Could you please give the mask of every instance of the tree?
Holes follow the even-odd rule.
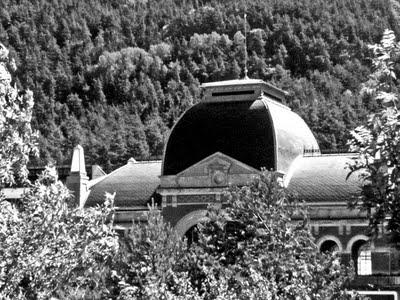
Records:
[[[351,269],[341,266],[338,256],[331,253],[321,254],[314,243],[304,215],[303,207],[279,185],[277,174],[265,172],[250,184],[240,188],[235,186],[226,195],[226,207],[209,206],[208,221],[199,225],[199,240],[188,244],[178,236],[173,229],[163,221],[160,211],[153,207],[141,218],[136,220],[124,239],[123,248],[116,264],[119,299],[201,299],[205,300],[248,299],[350,299],[343,290],[343,286],[351,274]]]
[[[24,93],[20,93],[12,83],[11,75],[8,70],[8,66],[14,66],[14,62],[8,58],[9,51],[0,43],[0,138],[0,190],[5,186],[12,185],[17,182],[23,182],[27,179],[28,171],[26,166],[30,155],[38,152],[35,143],[36,135],[33,131],[30,122],[32,117],[33,99],[32,92],[28,91]]]
[[[249,55],[249,78],[270,79],[273,69],[280,70],[275,64],[280,64],[286,73],[285,78],[275,71],[272,83],[290,92],[295,91],[296,81],[303,80],[310,86],[314,80],[312,75],[315,68],[332,76],[331,83],[343,89],[327,100],[343,111],[339,104],[343,90],[348,89],[355,94],[371,69],[367,59],[368,49],[365,44],[377,42],[384,28],[389,27],[397,29],[389,0],[363,1],[361,5],[350,0],[338,5],[337,1],[281,1],[277,2],[253,0],[246,1],[246,7],[233,1],[226,1],[210,6],[209,1],[166,1],[145,0],[113,1],[111,6],[108,1],[81,1],[74,6],[68,1],[40,0],[27,6],[19,1],[0,1],[0,40],[6,42],[19,68],[15,75],[16,85],[32,88],[35,99],[33,123],[42,136],[41,161],[46,161],[49,156],[60,157],[59,161],[69,160],[70,144],[61,142],[54,144],[53,139],[65,119],[77,119],[68,126],[81,133],[82,142],[90,138],[97,144],[110,143],[97,134],[97,130],[88,125],[89,114],[101,103],[106,111],[116,105],[135,104],[138,114],[144,123],[152,114],[159,114],[167,127],[171,128],[182,109],[182,97],[172,98],[188,89],[192,99],[197,100],[200,94],[199,83],[216,80],[243,78],[244,36],[236,32],[244,29],[243,14],[248,13],[248,50],[258,55]],[[289,105],[302,115],[306,115],[308,105],[297,106],[288,100]],[[340,149],[346,145],[337,130],[333,133]],[[366,116],[353,107],[357,122],[363,122]],[[97,148],[87,154],[90,161],[94,161],[99,154]],[[172,80],[183,86],[176,90],[170,90],[168,83]],[[316,85],[312,92],[316,95],[315,99],[321,99],[323,94]],[[303,103],[314,101],[314,97],[304,96],[298,98]],[[320,132],[318,126],[314,126],[318,141],[326,132]],[[108,135],[113,134],[111,127],[101,130]],[[115,165],[122,165],[126,160],[122,156]],[[57,111],[56,107],[64,107],[65,112]],[[150,147],[149,153],[158,152]],[[326,148],[331,148],[330,138]],[[338,75],[337,68],[343,69]],[[148,84],[149,78],[154,88]],[[170,102],[168,107],[162,104]],[[80,97],[69,97],[76,94]]]
[[[2,299],[48,299],[52,297],[74,299],[102,299],[110,296],[109,282],[112,272],[111,266],[118,251],[118,240],[112,225],[108,219],[111,211],[112,197],[108,195],[107,204],[101,208],[81,209],[72,207],[73,203],[69,190],[57,179],[55,168],[47,168],[25,196],[17,208],[5,200],[1,204],[0,231],[0,256],[2,260],[0,264],[0,294]]]
[[[227,202],[225,208],[213,207],[209,210],[208,217],[210,221],[200,226],[198,245],[194,247],[196,253],[202,253],[197,258],[195,277],[200,278],[202,274],[204,279],[197,287],[210,299],[220,299],[217,295],[224,295],[223,299],[342,299],[347,297],[344,293],[343,286],[351,276],[351,270],[341,265],[338,256],[332,253],[326,254],[319,253],[312,236],[308,225],[304,207],[282,187],[277,173],[265,172],[247,186],[231,188],[226,195]],[[218,279],[210,283],[209,278]]]
[[[395,41],[395,34],[391,31],[386,29],[380,43],[370,47],[375,55],[373,59],[374,71],[367,82],[363,85],[362,92],[378,103],[378,111],[370,115],[366,124],[358,127],[351,132],[352,137],[349,142],[351,151],[357,152],[359,155],[350,167],[350,174],[358,173],[364,183],[361,196],[351,202],[352,206],[358,206],[367,211],[372,231],[377,233],[379,225],[386,225],[386,231],[395,237],[399,237],[400,231],[400,129],[399,95],[397,88],[399,67],[400,43]]]
[[[54,167],[47,167],[35,184],[31,184],[26,180],[29,155],[36,152],[34,135],[30,125],[33,102],[33,98],[30,92],[21,93],[11,85],[11,76],[7,69],[8,51],[1,45],[0,52],[0,191],[4,187],[18,182],[24,182],[28,188],[21,201],[10,202],[0,196],[0,299],[47,299],[54,297],[65,299],[103,299],[112,295],[112,263],[119,248],[118,241],[110,217],[113,197],[108,195],[105,205],[100,208],[82,210],[73,206],[72,196],[67,188],[59,181]]]
[[[155,206],[150,206],[149,211],[145,216],[145,220],[136,220],[130,229],[128,234],[123,243],[124,247],[117,266],[120,291],[118,299],[124,300],[133,299],[173,299],[177,300],[192,299],[203,299],[193,287],[189,279],[187,267],[188,267],[187,261],[191,258],[188,255],[186,241],[181,238],[169,224],[164,222],[160,212]]]

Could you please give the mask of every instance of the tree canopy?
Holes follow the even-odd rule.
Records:
[[[1,139],[0,148],[0,189],[17,183],[24,183],[28,175],[27,165],[30,155],[36,153],[37,149],[35,143],[36,137],[31,127],[31,123],[33,102],[32,92],[28,91],[20,93],[17,88],[11,84],[11,75],[7,69],[14,66],[14,62],[9,60],[9,51],[0,43],[0,135]]]
[[[242,187],[233,187],[225,195],[226,202],[223,207],[211,207],[207,216],[210,220],[199,227],[199,243],[194,246],[194,250],[208,255],[199,255],[196,265],[198,269],[197,278],[203,272],[205,278],[217,278],[219,282],[216,286],[204,280],[201,287],[211,296],[219,290],[224,290],[224,299],[345,299],[350,296],[345,294],[345,285],[352,276],[352,272],[350,268],[341,265],[339,256],[334,253],[320,253],[315,243],[308,224],[306,207],[282,187],[278,173],[264,172],[250,183]]]
[[[249,76],[266,80],[290,92],[286,103],[303,117],[316,135],[322,149],[344,149],[351,128],[365,121],[368,113],[376,109],[376,104],[358,93],[360,83],[365,82],[372,69],[370,61],[371,50],[367,45],[379,42],[385,27],[398,32],[398,19],[391,1],[381,0],[343,1],[310,1],[306,0],[266,1],[217,1],[190,0],[96,1],[5,0],[0,2],[0,40],[9,48],[18,68],[14,73],[16,86],[30,88],[36,100],[33,115],[33,126],[39,130],[40,158],[31,162],[38,164],[53,160],[60,165],[69,159],[71,150],[78,142],[86,149],[89,163],[99,163],[108,171],[126,162],[128,158],[145,159],[161,156],[168,131],[185,109],[200,99],[199,83],[243,77],[244,45],[244,25],[248,32]],[[244,12],[248,21],[244,24]]]
[[[222,205],[213,205],[209,207],[204,223],[199,224],[192,236],[198,236],[188,243],[175,233],[173,228],[163,221],[160,211],[151,206],[144,219],[135,222],[124,239],[124,251],[116,266],[119,284],[119,299],[201,299],[205,300],[242,299],[356,299],[346,292],[346,286],[353,275],[351,268],[341,265],[339,256],[334,253],[320,253],[311,234],[307,220],[305,207],[300,203],[280,185],[278,173],[265,172],[246,186],[232,188],[225,195]]]
[[[32,93],[28,91],[24,92],[11,85],[11,75],[8,69],[14,65],[9,59],[7,49],[0,44],[0,258],[0,299],[48,299],[52,297],[74,299],[103,299],[111,294],[107,280],[110,280],[112,271],[111,266],[119,249],[118,239],[109,218],[112,211],[112,196],[108,196],[105,206],[86,210],[76,208],[70,191],[59,181],[54,167],[48,167],[33,185],[27,179],[27,165],[30,155],[35,154],[37,149],[35,143],[36,137],[31,127],[31,121],[33,102]],[[16,183],[27,185],[27,189],[22,199],[6,200],[2,192],[4,187],[11,186]]]
[[[19,180],[29,187],[22,198],[13,202],[0,197],[0,293],[2,299],[102,299],[228,299],[252,299],[261,297],[267,299],[319,299],[332,296],[340,299],[351,297],[344,293],[343,288],[351,273],[348,269],[342,266],[335,255],[320,254],[314,243],[302,208],[280,184],[276,173],[263,173],[249,185],[239,188],[234,188],[228,192],[224,209],[209,207],[209,221],[200,227],[199,240],[189,247],[162,219],[159,211],[150,207],[145,223],[133,224],[125,241],[118,239],[113,227],[112,210],[113,197],[107,194],[104,206],[85,209],[75,207],[70,192],[57,178],[54,167],[48,167],[34,184],[26,181],[26,167],[30,154],[35,153],[35,136],[31,128],[32,94],[28,92],[23,93],[11,85],[11,76],[8,69],[12,64],[5,49],[0,48],[0,119],[1,123],[0,166],[0,189]],[[125,61],[130,54],[139,59],[146,58],[142,50],[133,48],[119,55],[110,55],[109,59],[121,59]],[[141,120],[139,115],[123,115],[115,108],[115,118],[136,126]],[[68,94],[67,99],[70,106],[79,108],[82,100],[78,94]],[[160,143],[160,136],[152,129],[148,134],[154,144]],[[171,88],[186,88],[179,84],[179,73],[174,71],[175,85],[170,82]],[[148,119],[150,129],[163,121],[161,117]],[[119,140],[115,138],[115,153],[122,155],[125,151],[116,145]],[[154,52],[165,51],[160,48],[153,48]],[[71,129],[78,125],[71,121]],[[139,130],[134,137],[142,135]],[[146,109],[147,105],[137,107]]]
[[[386,230],[398,239],[400,232],[400,186],[400,121],[398,83],[399,74],[400,42],[396,42],[394,31],[386,30],[379,44],[370,46],[375,55],[373,61],[374,71],[364,84],[361,90],[371,101],[375,101],[378,108],[376,112],[370,115],[367,122],[353,130],[350,142],[351,149],[359,154],[350,167],[351,172],[357,174],[363,179],[364,183],[362,195],[353,201],[352,205],[358,205],[367,211],[370,218],[370,224],[373,231],[377,232],[380,226],[385,226]]]

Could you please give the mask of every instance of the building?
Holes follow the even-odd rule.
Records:
[[[94,206],[104,201],[105,192],[116,193],[115,204],[117,208],[115,220],[118,228],[126,228],[131,224],[132,218],[144,214],[152,198],[159,205],[164,216],[182,236],[205,218],[207,205],[211,203],[220,204],[223,191],[229,184],[242,185],[247,183],[264,168],[274,170],[280,173],[284,184],[310,205],[312,232],[321,251],[338,251],[345,262],[353,261],[358,275],[352,284],[358,290],[374,290],[367,292],[371,299],[397,299],[400,290],[399,259],[398,251],[391,247],[382,235],[371,243],[365,233],[368,223],[363,212],[347,209],[347,201],[360,192],[361,184],[355,175],[346,180],[348,172],[346,166],[352,159],[352,154],[322,155],[315,137],[305,122],[284,104],[285,92],[261,80],[245,79],[203,84],[203,100],[184,113],[173,128],[167,142],[162,161],[138,162],[131,158],[125,165],[109,174],[100,175],[90,181],[86,175],[82,147],[75,148],[71,171],[66,183],[75,191],[80,206]]]

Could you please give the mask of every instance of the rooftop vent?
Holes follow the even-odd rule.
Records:
[[[208,83],[202,85],[204,92],[203,102],[221,102],[244,101],[254,101],[262,95],[268,96],[281,103],[286,94],[287,93],[261,80],[255,79],[243,79],[239,80],[232,80]]]

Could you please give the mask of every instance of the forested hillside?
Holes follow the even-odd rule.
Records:
[[[41,160],[33,163],[40,164],[52,159],[59,165],[68,161],[73,146],[78,142],[85,148],[88,163],[98,162],[108,171],[126,162],[128,158],[145,159],[160,157],[170,128],[184,110],[200,99],[199,84],[205,82],[243,77],[244,45],[244,13],[247,12],[249,76],[266,80],[288,91],[287,104],[304,118],[316,135],[322,148],[335,150],[345,148],[349,130],[364,121],[368,112],[374,109],[375,103],[359,91],[371,72],[371,53],[366,45],[379,42],[385,27],[399,32],[396,14],[389,0],[254,0],[242,1],[156,0],[0,0],[0,41],[8,48],[16,64],[15,76],[18,87],[32,89],[35,101],[33,126],[40,131]]]

